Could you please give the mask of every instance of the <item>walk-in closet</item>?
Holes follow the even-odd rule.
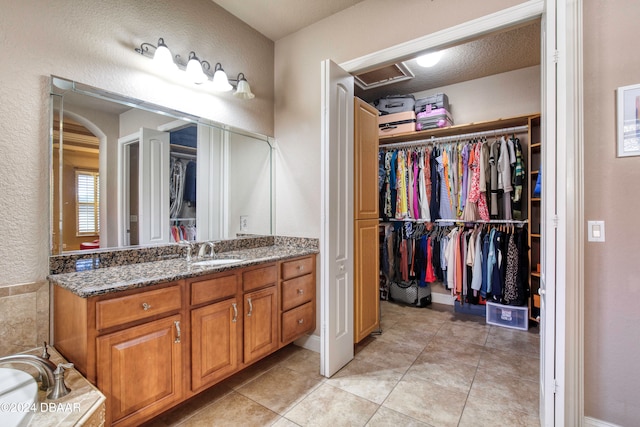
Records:
[[[449,310],[452,316],[467,316],[478,323],[536,335],[540,318],[538,290],[540,282],[541,196],[539,188],[542,145],[540,127],[540,22],[536,21],[443,50],[440,65],[420,71],[414,59],[356,76],[355,135],[355,343],[370,339],[372,333],[384,335],[384,313],[380,314],[380,300],[417,310]],[[530,349],[532,357],[539,357],[539,346]],[[374,121],[378,131],[374,136],[370,129]]]

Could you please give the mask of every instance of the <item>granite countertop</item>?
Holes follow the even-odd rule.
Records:
[[[190,263],[182,257],[157,261],[132,264],[69,273],[53,274],[49,275],[50,282],[68,290],[83,298],[148,286],[164,282],[171,281],[261,264],[291,258],[318,253],[318,249],[285,245],[275,245],[235,250],[219,253],[218,258],[236,258],[242,261],[213,266],[199,266],[193,264],[201,260],[194,257]]]

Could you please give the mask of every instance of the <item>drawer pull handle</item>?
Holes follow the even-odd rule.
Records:
[[[303,324],[304,323],[304,319],[299,319],[298,322],[298,324]]]
[[[299,271],[303,271],[304,270],[304,266],[303,265],[299,265],[298,268]]]
[[[249,306],[249,311],[247,315],[247,317],[251,317],[252,315],[253,308],[251,298],[247,298],[247,299]]]
[[[142,302],[142,307],[144,311],[148,311],[151,307],[151,305],[145,302],[143,304]]]
[[[176,330],[176,337],[174,341],[176,343],[180,343],[181,341],[181,336],[180,321],[174,321],[174,323]]]
[[[232,321],[234,323],[238,322],[237,321],[237,318],[238,314],[237,305],[236,303],[232,303],[232,306],[234,311],[234,315]]]
[[[302,289],[298,289],[297,292],[299,295],[303,295],[304,294],[304,290]]]

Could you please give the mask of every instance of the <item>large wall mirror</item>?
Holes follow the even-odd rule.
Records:
[[[273,233],[274,168],[273,142],[271,138],[228,126],[58,77],[51,77],[51,212],[52,220],[51,253],[56,254],[72,251],[169,243],[181,241],[200,241],[233,238],[240,234],[268,235]]]

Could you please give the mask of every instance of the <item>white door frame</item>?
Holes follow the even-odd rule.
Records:
[[[463,41],[544,16],[547,23],[545,30],[548,43],[543,45],[542,78],[542,106],[544,145],[543,164],[556,167],[546,166],[544,184],[545,198],[552,197],[543,210],[544,235],[553,236],[543,241],[543,277],[546,295],[541,296],[553,314],[553,321],[545,324],[546,336],[555,356],[550,361],[548,353],[541,356],[541,363],[550,369],[542,369],[549,377],[544,379],[547,396],[555,396],[555,402],[541,421],[546,425],[581,425],[584,419],[583,364],[583,296],[579,284],[583,282],[583,234],[582,145],[582,0],[531,0],[519,5],[413,40],[339,64],[341,68],[352,73],[375,68],[382,65],[408,59],[419,53],[439,48],[453,42]]]

